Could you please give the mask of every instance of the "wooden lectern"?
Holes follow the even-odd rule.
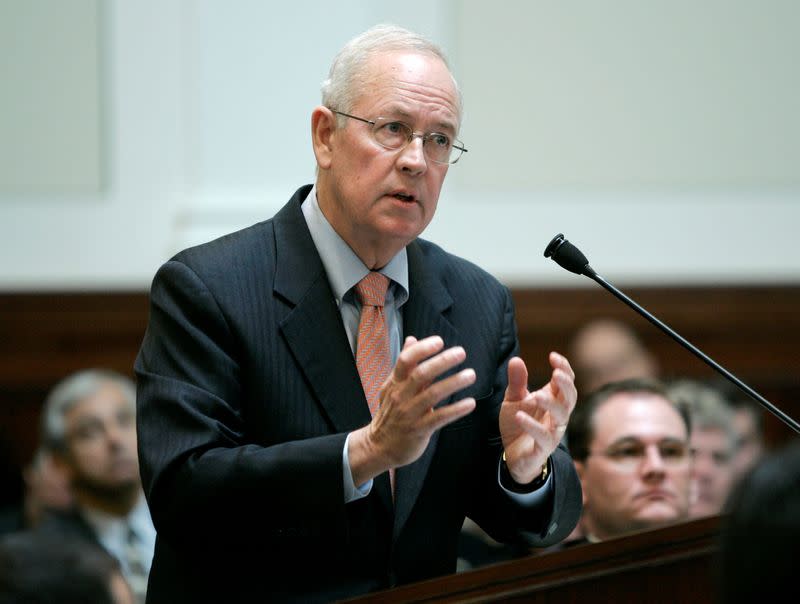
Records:
[[[455,602],[511,602],[577,604],[609,602],[645,602],[649,604],[669,604],[693,602],[713,602],[715,598],[714,574],[719,518],[710,517],[593,544],[578,545],[563,550],[541,554],[379,592],[348,600],[351,604],[382,603]]]

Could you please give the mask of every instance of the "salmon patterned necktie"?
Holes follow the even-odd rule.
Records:
[[[379,389],[391,371],[391,358],[388,329],[384,309],[385,298],[389,283],[388,278],[379,272],[371,272],[354,287],[362,305],[356,347],[356,363],[371,414],[374,415],[379,405]]]
[[[356,347],[356,363],[371,415],[376,413],[380,405],[379,395],[380,387],[388,377],[392,368],[389,333],[384,308],[385,298],[389,283],[389,279],[381,273],[371,272],[354,287],[362,305]],[[395,471],[391,468],[389,472],[392,494],[394,497],[395,483]]]

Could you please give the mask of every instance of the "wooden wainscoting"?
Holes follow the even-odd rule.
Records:
[[[703,287],[672,286],[624,288],[627,295],[773,404],[800,422],[800,285]],[[718,375],[712,368],[665,333],[601,287],[587,289],[530,289],[514,291],[522,354],[534,375],[531,379],[532,385],[545,378],[546,356],[551,349],[567,353],[571,337],[581,325],[591,319],[610,317],[627,322],[657,359],[664,378],[713,378]],[[775,444],[792,437],[794,433],[778,419],[766,413],[765,427],[768,440]]]
[[[148,295],[142,292],[81,293],[46,292],[42,293],[0,293],[0,439],[6,442],[14,463],[25,463],[32,455],[38,439],[38,422],[42,404],[49,390],[62,378],[74,371],[92,367],[114,369],[133,378],[133,362],[142,340],[147,321]]]

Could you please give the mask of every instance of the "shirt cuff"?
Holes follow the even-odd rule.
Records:
[[[498,462],[497,479],[500,486],[507,495],[515,502],[526,507],[535,507],[545,502],[552,492],[552,466],[544,482],[537,488],[531,492],[523,493],[513,491],[505,487],[501,478],[501,473],[503,461],[502,459]]]
[[[353,479],[352,472],[349,462],[348,449],[349,441],[351,434],[348,434],[344,444],[343,457],[343,474],[344,496],[344,502],[347,503],[366,497],[371,491],[373,480],[369,480],[362,485],[356,486]]]

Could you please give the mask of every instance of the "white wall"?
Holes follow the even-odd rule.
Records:
[[[467,101],[462,137],[471,151],[450,171],[437,216],[425,235],[479,263],[512,285],[591,283],[566,273],[542,257],[543,246],[559,231],[583,249],[597,270],[614,283],[800,282],[800,249],[795,232],[800,216],[800,72],[793,63],[800,54],[800,4],[787,0],[750,0],[562,2],[411,1],[400,5],[382,0],[350,0],[339,3],[188,0],[99,0],[100,108],[96,117],[102,132],[104,186],[98,191],[0,189],[0,289],[146,288],[157,266],[178,249],[267,217],[280,207],[299,184],[313,180],[314,166],[309,140],[309,118],[332,55],[347,39],[377,21],[393,21],[434,37],[447,50]],[[36,0],[61,5],[67,0]]]

